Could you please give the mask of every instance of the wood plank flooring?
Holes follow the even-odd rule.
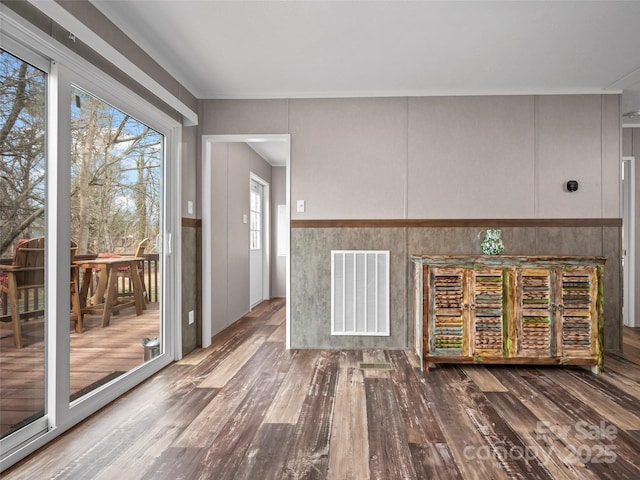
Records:
[[[142,337],[152,338],[159,335],[160,323],[158,303],[151,303],[141,316],[136,316],[133,309],[125,309],[113,317],[110,325],[104,328],[100,327],[101,315],[85,315],[83,334],[70,331],[70,395],[74,398],[109,380],[142,364],[144,360],[144,348],[142,344]],[[26,419],[42,415],[44,403],[44,383],[45,373],[43,329],[25,332],[25,348],[15,349],[11,331],[2,331],[0,341],[0,435],[6,434]]]
[[[625,328],[625,356],[607,355],[604,375],[598,376],[580,367],[438,365],[422,375],[412,354],[404,351],[368,351],[284,350],[284,301],[276,300],[265,303],[215,338],[212,347],[195,352],[168,367],[70,431],[3,474],[4,479],[323,479],[597,479],[640,479],[640,331]],[[363,369],[361,363],[369,363],[378,368]]]

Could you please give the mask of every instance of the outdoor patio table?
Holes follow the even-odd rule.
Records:
[[[144,307],[144,291],[137,267],[137,263],[145,259],[139,257],[126,256],[122,257],[97,258],[88,260],[81,260],[73,262],[84,271],[80,293],[80,303],[83,313],[91,313],[102,312],[101,326],[105,327],[109,325],[112,313],[131,306],[135,306],[137,316],[142,315]],[[128,269],[132,282],[132,299],[124,302],[119,302],[117,296],[117,275],[119,269]],[[98,271],[99,278],[96,293],[90,300],[87,306],[87,299],[93,270]]]

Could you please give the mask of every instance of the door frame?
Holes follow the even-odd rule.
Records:
[[[636,268],[635,247],[636,238],[635,237],[635,198],[636,194],[635,187],[635,157],[625,155],[622,159],[622,171],[625,171],[625,162],[628,162],[629,169],[628,170],[629,175],[628,182],[629,208],[624,210],[623,221],[623,236],[626,230],[628,237],[626,242],[627,246],[627,251],[623,252],[625,259],[625,266],[623,270],[623,292],[627,293],[623,298],[623,324],[632,327],[640,327],[635,314],[635,272]],[[623,194],[624,190],[621,187],[621,207],[625,201]]]
[[[211,345],[212,337],[212,328],[211,319],[214,306],[212,300],[212,282],[213,274],[212,263],[213,259],[212,250],[212,211],[211,206],[213,198],[212,190],[213,180],[212,144],[217,143],[245,143],[251,141],[268,141],[287,142],[289,155],[286,160],[286,207],[290,217],[290,195],[291,175],[290,134],[240,134],[218,135],[202,135],[201,159],[202,187],[201,211],[202,215],[202,314],[203,321],[202,328],[202,347],[205,348]],[[287,244],[286,261],[286,348],[290,348],[290,250],[290,240]],[[290,237],[290,226],[286,225],[289,237]]]

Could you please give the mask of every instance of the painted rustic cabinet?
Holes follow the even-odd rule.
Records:
[[[414,349],[420,358],[422,368],[428,369],[428,363],[450,363],[559,364],[590,365],[601,371],[603,359],[602,341],[603,317],[603,275],[605,258],[601,257],[484,256],[424,256],[412,256],[414,268]]]

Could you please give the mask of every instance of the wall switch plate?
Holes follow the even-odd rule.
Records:
[[[304,213],[305,211],[305,201],[303,200],[297,200],[297,212],[300,213]]]
[[[243,222],[244,224],[248,223],[248,218],[247,214],[243,214]]]
[[[189,214],[193,214],[193,203],[192,201],[188,201],[187,204],[187,213]]]
[[[189,325],[192,325],[195,321],[195,319],[194,310],[190,310],[188,314]]]

